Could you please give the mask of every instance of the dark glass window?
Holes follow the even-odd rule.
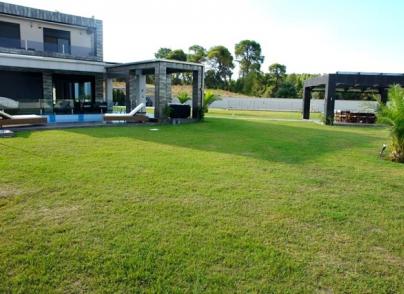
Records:
[[[53,81],[55,88],[56,96],[56,100],[72,100],[75,102],[93,102],[94,98],[94,77],[88,76],[76,76],[58,75],[54,75]]]
[[[10,48],[19,48],[21,47],[20,34],[20,26],[19,24],[0,21],[0,46]]]
[[[60,53],[69,54],[71,53],[70,46],[70,32],[68,31],[59,30],[53,29],[45,28],[43,29],[44,37],[44,50],[47,52],[53,52]]]

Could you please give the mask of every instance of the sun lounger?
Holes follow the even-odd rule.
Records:
[[[129,113],[121,114],[104,114],[104,121],[108,122],[117,121],[134,122],[141,123],[146,122],[148,121],[148,117],[144,115],[139,113],[145,106],[145,104],[141,103],[134,109]]]
[[[7,126],[12,126],[33,125],[42,125],[47,124],[47,117],[43,116],[35,115],[10,115],[2,111],[0,111],[0,127]]]

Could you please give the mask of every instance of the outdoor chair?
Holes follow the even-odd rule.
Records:
[[[35,115],[10,115],[4,112],[5,111],[0,111],[0,127],[7,126],[12,126],[33,125],[43,125],[47,124],[47,117],[43,116]]]
[[[104,114],[104,122],[122,121],[136,123],[143,123],[148,121],[149,120],[147,116],[143,114],[139,114],[140,111],[144,108],[145,108],[145,104],[141,103],[134,109],[129,113],[121,114],[113,114],[115,113],[109,114]]]

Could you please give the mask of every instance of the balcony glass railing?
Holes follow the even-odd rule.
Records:
[[[70,55],[74,57],[95,57],[95,50],[92,48],[78,46],[74,46],[62,44],[57,44],[40,42],[28,40],[21,40],[17,39],[5,38],[0,37],[0,47],[26,50],[27,51],[31,51],[55,53]]]

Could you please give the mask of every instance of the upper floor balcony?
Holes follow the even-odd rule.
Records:
[[[8,38],[0,37],[0,47],[11,49],[15,49],[20,50],[23,55],[25,50],[27,54],[39,53],[43,53],[45,55],[50,55],[55,54],[60,55],[64,55],[71,58],[91,58],[97,56],[94,48],[83,47],[79,46],[73,46],[64,40],[59,40],[56,42],[41,42],[29,40],[23,40],[12,38]]]

